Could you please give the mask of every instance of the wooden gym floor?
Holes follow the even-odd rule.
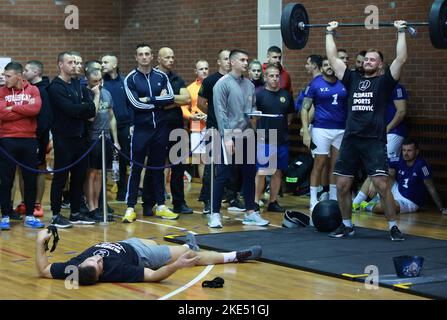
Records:
[[[310,300],[327,299],[356,299],[377,300],[424,299],[419,297],[394,291],[390,289],[367,290],[363,284],[334,278],[260,262],[220,265],[183,269],[160,283],[116,284],[107,283],[76,289],[67,289],[63,281],[38,278],[34,262],[35,238],[37,231],[24,228],[22,223],[13,221],[10,231],[1,231],[0,236],[0,299],[42,299],[46,300],[61,299],[139,299],[214,300],[261,299],[278,300],[306,299]],[[136,206],[138,217],[137,221],[131,224],[123,224],[119,221],[106,226],[79,226],[59,231],[60,239],[57,249],[50,258],[51,262],[64,261],[79,253],[89,246],[102,241],[117,241],[132,237],[149,238],[164,244],[163,236],[170,234],[183,234],[187,229],[200,234],[208,233],[262,229],[262,227],[249,227],[241,225],[242,214],[233,214],[223,210],[224,220],[224,228],[218,230],[207,228],[205,216],[201,214],[202,204],[196,200],[200,189],[200,184],[192,183],[186,185],[187,202],[196,212],[191,215],[182,215],[177,221],[167,221],[152,217],[141,217],[141,205]],[[433,210],[400,216],[399,226],[404,233],[432,237],[440,239],[447,239],[447,216],[442,216]],[[356,225],[385,230],[387,226],[385,219],[380,216],[361,213],[356,215]],[[308,198],[286,195],[279,201],[285,208],[307,211]],[[212,279],[217,276],[224,277],[225,285],[223,289],[210,289],[201,287],[202,281]],[[115,209],[115,214],[123,215],[126,203],[113,201],[116,195],[109,191],[108,196],[111,207]],[[264,216],[272,222],[269,228],[277,228],[281,226],[283,214],[264,212]],[[48,224],[51,214],[49,207],[49,192],[50,180],[47,179],[47,187],[44,200],[45,217],[43,221]],[[69,209],[62,211],[68,217]],[[19,200],[16,194],[15,206]]]

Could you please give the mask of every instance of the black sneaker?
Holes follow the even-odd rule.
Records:
[[[355,232],[354,227],[355,226],[349,227],[346,226],[342,223],[335,231],[330,233],[329,236],[329,237],[338,238],[346,237],[350,237],[354,236]]]
[[[401,241],[405,240],[403,235],[400,230],[399,230],[397,226],[393,226],[390,230],[390,237],[392,241]]]
[[[70,223],[74,224],[75,225],[91,225],[95,224],[95,220],[92,219],[86,215],[82,213],[71,213],[69,219]]]
[[[272,212],[277,212],[284,213],[285,211],[285,209],[284,209],[279,205],[277,201],[276,201],[269,203],[267,210],[267,211]]]
[[[6,215],[12,220],[16,220],[20,221],[24,219],[23,218],[21,214],[11,209],[12,210],[8,210],[8,213]]]
[[[151,205],[149,204],[143,203],[142,205],[143,209],[142,214],[143,212],[143,216],[154,216],[154,213],[153,208],[155,204],[155,203]]]
[[[204,200],[204,205],[203,214],[210,214],[211,210],[210,207],[211,209],[210,201],[206,200],[205,202]]]
[[[107,210],[108,214],[112,214],[113,216],[114,212],[114,209],[112,208],[108,205],[107,206]],[[102,214],[103,209],[102,204],[99,208],[99,210]]]
[[[55,226],[58,228],[72,228],[73,226],[73,224],[69,222],[69,220],[64,217],[60,214],[56,214],[58,215],[54,215],[52,221],[51,220],[51,225]]]
[[[102,210],[101,210],[98,208],[89,212],[88,217],[96,222],[102,222],[104,221],[103,214]],[[112,222],[115,221],[113,215],[109,214],[107,214],[107,220],[108,222]]]
[[[242,203],[239,199],[235,199],[230,202],[227,210],[229,211],[240,212],[245,212],[246,210],[245,206]]]
[[[193,209],[192,209],[185,203],[181,204],[183,205],[178,206],[174,206],[173,211],[175,213],[187,214],[191,214],[193,213]]]
[[[247,260],[254,260],[259,258],[262,254],[262,247],[258,245],[254,246],[253,246],[245,250],[237,251],[236,254],[236,258],[238,262],[243,262]]]
[[[80,209],[80,213],[86,215],[90,212],[90,211],[84,199],[82,201],[81,199]]]

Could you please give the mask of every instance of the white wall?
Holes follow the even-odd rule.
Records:
[[[260,30],[259,27],[261,25],[274,24],[280,24],[282,8],[282,0],[258,0],[258,60],[264,62],[266,58],[267,50],[269,47],[275,45],[282,49],[283,48],[283,44],[280,30]]]

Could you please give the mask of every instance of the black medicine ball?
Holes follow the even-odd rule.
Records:
[[[317,203],[313,210],[312,215],[312,221],[316,229],[321,232],[331,232],[341,225],[342,221],[342,216],[338,204],[337,200],[325,200]]]

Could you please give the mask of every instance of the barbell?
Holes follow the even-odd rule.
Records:
[[[280,25],[275,24],[269,25],[261,25],[260,30],[273,30],[280,29],[283,41],[288,48],[297,50],[302,49],[306,46],[309,35],[309,29],[315,27],[327,27],[327,24],[309,24],[309,17],[305,8],[302,4],[296,3],[289,3],[284,8],[281,17]],[[444,0],[435,0],[431,7],[428,22],[407,22],[407,29],[411,36],[415,36],[417,32],[414,26],[428,26],[431,41],[433,46],[438,49],[447,49],[447,2]],[[360,27],[365,26],[365,23],[339,23],[339,27]],[[390,22],[378,23],[378,27],[394,27],[394,23]]]

